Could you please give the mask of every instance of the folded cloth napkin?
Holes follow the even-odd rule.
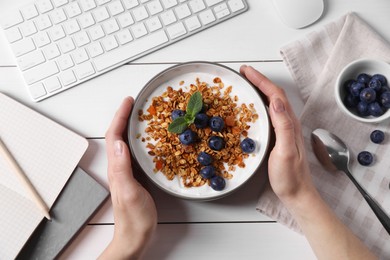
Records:
[[[310,137],[311,132],[317,128],[326,129],[338,135],[348,146],[352,153],[351,169],[352,173],[357,180],[388,214],[390,214],[390,192],[389,188],[390,178],[390,136],[389,121],[377,124],[361,123],[348,117],[337,107],[333,92],[337,76],[344,66],[356,59],[365,58],[375,58],[390,62],[390,45],[384,40],[360,18],[355,13],[348,13],[336,21],[329,24],[317,31],[312,32],[302,39],[288,44],[280,49],[282,57],[300,91],[305,104],[300,118],[313,180],[321,195],[342,221],[381,259],[390,259],[390,237],[362,196],[344,173],[340,172],[331,173],[325,170],[317,160],[311,148]],[[286,209],[268,186],[259,199],[257,209],[262,213],[295,230],[301,231]],[[356,159],[357,154],[364,149],[374,154],[375,161],[372,166],[366,167],[359,165]],[[369,135],[374,129],[379,129],[385,132],[386,140],[384,144],[375,144],[370,141]]]

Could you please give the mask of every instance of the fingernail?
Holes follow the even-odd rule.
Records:
[[[280,113],[280,112],[284,112],[285,111],[285,107],[284,104],[280,98],[276,98],[273,102],[273,107],[274,111]]]
[[[115,141],[114,148],[115,155],[119,156],[123,154],[123,147],[122,142],[118,140],[119,141]]]

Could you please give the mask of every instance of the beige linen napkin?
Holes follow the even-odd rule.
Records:
[[[320,165],[312,151],[310,143],[310,133],[317,128],[327,129],[336,134],[346,142],[352,153],[352,160],[351,171],[360,184],[370,193],[386,212],[390,215],[390,192],[389,188],[390,176],[390,121],[378,124],[367,124],[358,122],[344,115],[342,111],[338,109],[333,95],[334,85],[338,74],[344,66],[354,60],[361,58],[377,58],[390,62],[390,45],[354,13],[349,13],[318,31],[312,32],[302,39],[288,44],[280,49],[283,59],[301,92],[302,98],[306,102],[301,116],[301,120],[309,162],[313,180],[321,195],[344,223],[376,254],[382,259],[390,259],[390,237],[357,189],[343,172],[332,173],[327,171]],[[259,199],[257,209],[263,213],[299,232],[299,228],[286,209],[268,186]],[[368,167],[360,166],[356,159],[357,154],[364,149],[374,154],[375,161],[373,165]],[[384,144],[373,144],[368,137],[374,129],[384,130],[386,137]]]

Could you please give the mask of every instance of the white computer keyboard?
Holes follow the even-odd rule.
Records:
[[[17,63],[27,86],[28,91],[34,101],[39,101],[70,88],[148,53],[177,41],[230,18],[247,10],[248,6],[246,0],[76,0],[38,0],[13,11],[8,12],[0,17],[1,25],[16,57]]]

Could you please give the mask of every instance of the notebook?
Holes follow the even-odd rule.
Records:
[[[34,232],[19,254],[16,259],[30,259],[49,260],[57,258],[59,255],[88,221],[107,198],[109,194],[107,190],[97,182],[83,170],[79,167],[77,167],[67,184],[56,201],[51,210],[52,221],[43,221]]]
[[[0,137],[21,168],[27,176],[47,205],[51,208],[88,147],[88,143],[86,139],[60,125],[5,95],[0,92]],[[42,221],[47,221],[34,203],[29,197],[23,186],[19,182],[17,178],[10,170],[6,161],[0,156],[0,259],[14,259],[20,251],[33,232]]]

